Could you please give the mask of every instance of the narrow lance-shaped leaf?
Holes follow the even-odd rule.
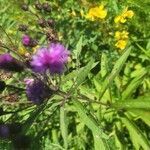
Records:
[[[75,57],[77,60],[81,52],[83,43],[83,37],[81,36],[76,46],[76,49],[74,51]]]
[[[108,75],[104,81],[101,91],[99,95],[99,98],[100,100],[107,89],[113,81],[114,79],[119,73],[128,57],[131,51],[131,48],[130,48],[126,50],[123,54],[117,61],[114,66],[110,74],[111,75]]]
[[[62,136],[64,141],[64,146],[66,150],[68,147],[67,133],[67,120],[66,115],[65,106],[62,106],[60,109],[60,127]]]
[[[137,77],[133,79],[124,91],[123,90],[122,96],[122,100],[124,100],[128,98],[139,85],[140,85],[144,78],[147,73],[147,71],[145,70],[141,72]]]
[[[95,120],[94,118],[86,109],[79,101],[75,100],[73,102],[76,109],[79,115],[82,120],[86,125],[90,130],[91,128],[92,134],[93,132],[94,142],[95,150],[99,150],[99,149],[103,150],[107,150],[108,148],[109,147],[105,144],[107,143],[106,139],[108,139],[108,137],[102,130]]]
[[[137,99],[129,99],[125,101],[118,101],[113,104],[112,103],[112,107],[119,109],[125,109],[123,108],[128,109],[140,109],[149,110],[150,112],[150,98],[148,97],[141,97]]]
[[[90,71],[97,63],[94,63],[94,59],[90,59],[92,60],[84,67],[80,69],[77,75],[77,76],[74,87],[69,91],[73,92],[71,91],[75,92],[74,91],[80,84],[82,84],[82,83],[88,75]]]
[[[142,132],[143,131],[140,131],[134,122],[126,116],[125,116],[121,118],[122,121],[125,125],[128,130],[132,141],[135,148],[137,149],[141,148],[139,147],[142,146],[144,150],[148,150],[150,148],[150,144]]]

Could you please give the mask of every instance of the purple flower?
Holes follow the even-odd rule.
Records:
[[[31,48],[36,46],[38,42],[36,42],[38,41],[32,38],[27,35],[23,35],[22,40],[23,45],[27,47],[31,47]]]
[[[31,39],[28,35],[24,35],[22,38],[22,42],[24,46],[29,46],[30,45]]]
[[[19,72],[23,71],[24,68],[22,62],[19,61],[12,57],[10,54],[6,53],[1,55],[0,56],[0,69],[3,69],[9,71]]]
[[[37,52],[33,57],[31,64],[32,67],[35,72],[43,73],[47,71],[47,70],[52,74],[61,74],[63,72],[65,64],[68,60],[69,52],[62,44],[58,43],[51,43],[48,47],[44,47],[40,48]]]
[[[27,83],[26,93],[29,100],[33,102],[33,103],[37,105],[42,104],[45,99],[52,95],[52,90],[50,90],[48,86],[44,84],[41,80],[34,80],[29,83]]]
[[[0,126],[0,137],[3,138],[8,138],[10,135],[10,130],[8,125],[2,124]]]
[[[19,134],[21,132],[22,128],[21,124],[19,123],[15,123],[11,124],[0,124],[0,138],[4,138],[5,139],[10,138],[14,136]]]

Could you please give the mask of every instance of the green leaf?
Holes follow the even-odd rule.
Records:
[[[125,116],[121,118],[122,121],[128,130],[132,141],[135,148],[138,150],[140,149],[140,146],[143,147],[144,150],[148,150],[150,148],[150,144],[142,132],[136,125],[133,121],[126,116]]]
[[[104,53],[102,53],[101,60],[101,71],[100,72],[102,77],[105,77],[106,73],[107,75],[108,69],[108,62],[107,55]]]
[[[64,77],[62,80],[62,84],[64,84],[68,81],[72,79],[73,79],[75,80],[74,87],[69,91],[72,92],[70,91],[74,92],[74,91],[79,85],[83,83],[85,79],[88,75],[91,69],[95,67],[98,63],[99,62],[94,63],[94,59],[91,59],[91,60],[86,66],[81,68],[78,70],[76,70],[72,72],[65,76]]]
[[[83,43],[83,37],[81,36],[76,46],[76,49],[73,51],[75,55],[75,58],[78,59],[82,49]]]
[[[36,120],[39,115],[43,110],[46,106],[45,103],[43,104],[38,107],[37,108],[36,110],[31,113],[29,117],[24,124],[22,134],[25,134],[32,125],[35,120]]]
[[[77,112],[78,112],[79,115],[81,119],[92,132],[93,133],[94,141],[95,150],[100,150],[98,149],[104,150],[108,150],[107,148],[107,144],[105,143],[107,143],[106,139],[108,139],[108,137],[102,130],[94,118],[82,104],[83,103],[78,102],[80,101],[74,100],[73,102]]]
[[[134,78],[123,92],[122,95],[122,100],[124,100],[128,98],[134,91],[141,83],[142,82],[144,78],[147,73],[146,69],[145,71],[144,69],[141,73],[140,71],[140,75],[139,73],[138,76]]]
[[[68,143],[67,136],[68,138],[67,127],[67,122],[66,113],[65,106],[62,106],[60,109],[60,127],[62,136],[64,141],[64,146],[66,150],[68,147]]]
[[[140,109],[149,110],[150,112],[150,97],[141,97],[137,99],[131,99],[120,101],[118,101],[112,104],[112,107],[119,109]]]
[[[95,68],[95,66],[97,63],[94,64],[94,59],[90,59],[92,60],[84,67],[79,70],[78,75],[76,81],[76,86],[74,87],[78,87],[81,83],[82,85],[82,83],[88,75],[90,71],[94,66]]]
[[[134,109],[127,111],[135,116],[137,116],[137,117],[142,119],[147,125],[150,125],[150,110],[146,110],[142,109],[138,110],[140,109]]]
[[[131,48],[130,48],[126,50],[123,54],[117,61],[114,66],[110,74],[111,75],[108,75],[104,81],[101,91],[99,95],[99,99],[101,99],[107,89],[113,81],[115,78],[119,73],[125,63],[125,62],[127,59],[131,51]]]

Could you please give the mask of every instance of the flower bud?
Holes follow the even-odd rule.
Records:
[[[38,43],[37,40],[33,39],[31,39],[29,47],[30,45],[31,48],[37,46]]]
[[[28,28],[28,26],[23,24],[21,24],[20,26],[19,24],[18,30],[23,32],[27,30]]]
[[[47,23],[50,27],[53,27],[55,23],[53,19],[49,19],[48,18]]]
[[[47,31],[46,36],[49,41],[53,41],[54,42],[58,41],[57,34],[56,32],[52,31],[53,32],[48,32]]]
[[[0,69],[2,69],[8,71],[18,72],[22,72],[24,69],[23,63],[12,57],[9,53],[5,53],[5,54],[0,55]]]
[[[48,86],[41,81],[39,80],[34,80],[29,83],[25,83],[27,84],[26,92],[28,99],[34,103],[34,104],[39,105],[43,103],[45,99],[52,95],[52,90],[50,90]]]
[[[17,135],[21,132],[22,128],[21,124],[19,123],[14,123],[12,124],[0,124],[0,138],[4,139],[8,139],[13,137]]]
[[[23,35],[22,40],[23,45],[25,46],[29,46],[30,44],[31,38],[27,35]]]
[[[37,40],[34,39],[27,35],[23,35],[22,40],[22,44],[26,47],[31,47],[31,48],[36,46],[38,44]]]
[[[28,5],[24,3],[23,5],[22,3],[21,9],[25,11],[28,11]]]
[[[35,3],[35,8],[38,10],[42,10],[42,4],[38,2]]]
[[[47,24],[45,19],[42,18],[38,20],[38,23],[40,27],[45,28]]]
[[[9,138],[10,137],[10,133],[9,126],[6,124],[0,124],[0,138],[5,139]]]
[[[49,12],[51,12],[51,8],[49,4],[48,3],[44,3],[43,2],[42,7],[44,10],[44,11]]]
[[[3,92],[6,86],[5,82],[0,80],[0,92]]]

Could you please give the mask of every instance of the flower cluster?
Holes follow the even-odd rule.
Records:
[[[121,14],[116,17],[115,17],[114,21],[116,24],[119,23],[125,23],[127,20],[128,19],[132,18],[134,14],[135,13],[131,10],[127,10],[129,9],[127,7]]]
[[[47,72],[51,73],[48,75],[62,74],[65,68],[65,64],[67,63],[69,55],[69,52],[62,44],[58,43],[52,43],[47,46],[39,48],[36,54],[34,55],[33,56],[29,66],[30,66],[33,72],[40,73],[41,77],[41,79],[37,78],[37,79],[26,80],[26,92],[28,99],[32,102],[37,105],[42,104],[45,99],[50,97],[53,93],[53,89],[52,91],[47,85],[46,81],[42,81],[43,79],[42,75],[47,75]],[[24,63],[20,61],[11,56],[11,55],[7,53],[5,54],[0,55],[0,69],[6,70],[8,71],[21,72],[25,70],[25,68],[31,69],[26,66],[24,69],[25,63],[23,66],[22,64]],[[1,84],[1,87],[4,88],[3,86],[5,85]]]
[[[104,19],[107,15],[107,10],[104,9],[104,5],[99,5],[101,6],[97,6],[92,8],[91,7],[87,15],[86,14],[86,18],[92,20],[93,21],[97,19]]]
[[[115,32],[115,38],[117,41],[117,43],[115,45],[116,47],[122,50],[126,47],[128,40],[128,35],[129,33],[127,31],[123,30],[122,32],[118,31]]]
[[[47,41],[44,43],[49,43],[46,45],[39,46],[39,44],[36,39],[31,37],[29,34],[29,30],[30,30],[29,26],[28,26],[24,24],[19,25],[18,30],[24,33],[22,37],[22,44],[24,47],[16,49],[15,55],[18,55],[19,57],[14,58],[12,54],[14,50],[12,50],[12,53],[7,53],[0,55],[0,69],[3,69],[4,71],[19,72],[19,73],[26,72],[26,73],[31,72],[28,74],[33,76],[31,77],[24,77],[28,79],[26,81],[25,79],[26,89],[14,86],[13,85],[13,90],[15,88],[26,93],[27,97],[27,99],[33,103],[34,104],[38,105],[42,104],[45,100],[51,97],[54,92],[54,89],[58,89],[58,87],[53,87],[56,85],[49,85],[52,84],[50,77],[48,76],[52,76],[51,78],[55,78],[54,76],[57,74],[61,74],[64,72],[66,63],[68,62],[69,54],[70,54],[66,47],[58,41],[57,36],[54,31],[54,27],[55,23],[53,19],[51,18],[47,18],[41,17],[38,13],[34,16],[38,17],[37,24],[40,28],[38,29],[44,28],[39,32],[42,33],[47,37]],[[35,9],[39,12],[43,13],[43,12],[47,13],[51,12],[51,7],[49,3],[44,3],[36,2],[34,6]],[[12,86],[6,85],[4,81],[0,81],[0,90],[2,93],[5,89],[12,87]],[[28,5],[28,4],[23,3],[21,7],[24,11],[32,12],[32,11]],[[33,56],[31,54],[30,48],[34,49]],[[21,58],[22,62],[18,59],[15,58]],[[36,51],[35,53],[35,49],[36,47]],[[24,57],[21,56],[25,56],[24,60]]]

